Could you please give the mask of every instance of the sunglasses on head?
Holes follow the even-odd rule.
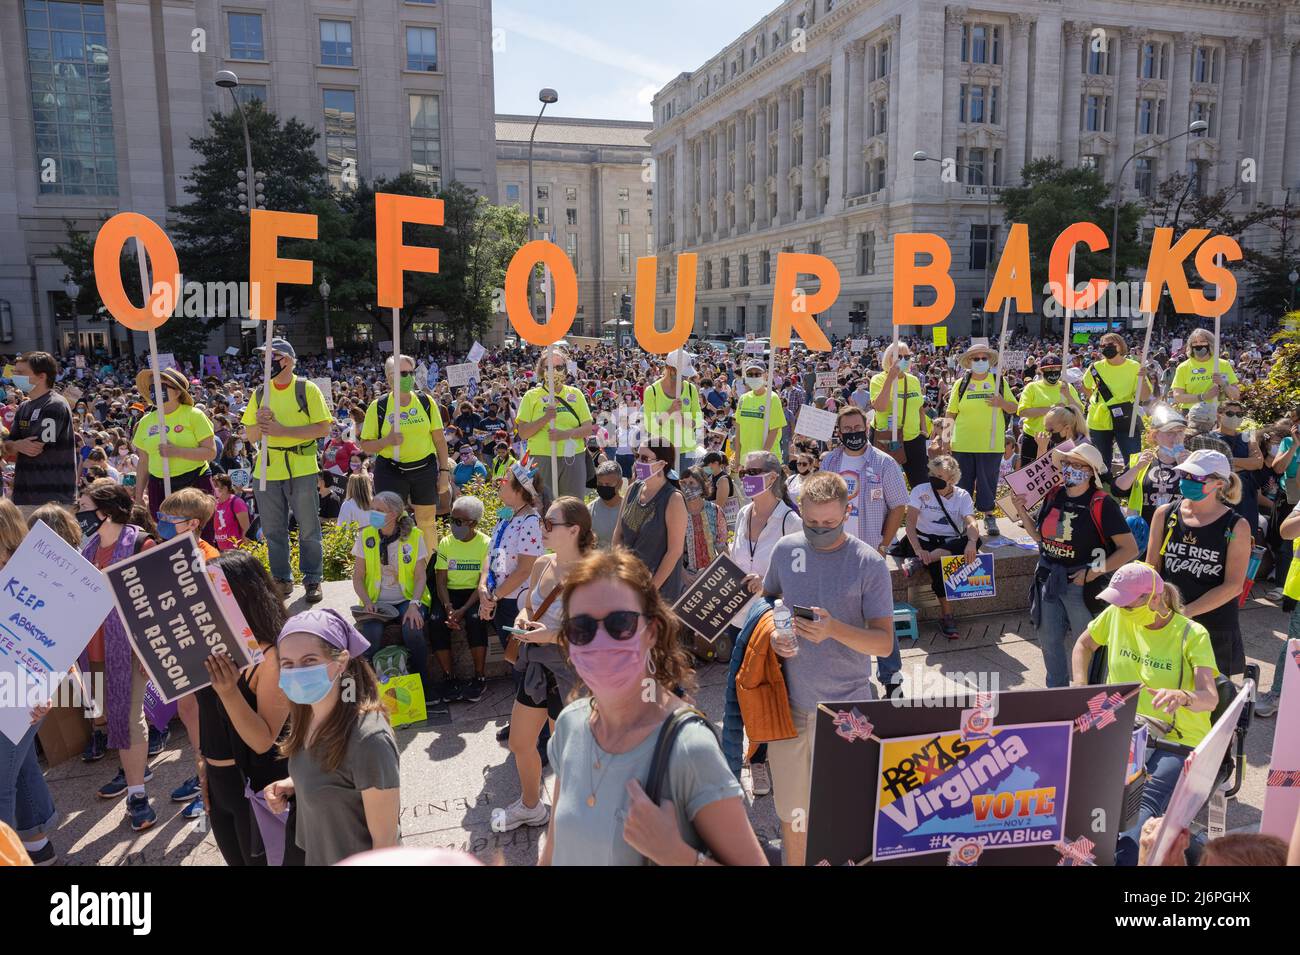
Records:
[[[570,644],[581,646],[587,645],[593,641],[601,625],[614,640],[625,641],[632,638],[637,633],[639,620],[644,615],[636,611],[623,610],[611,612],[601,619],[585,614],[567,617],[562,621],[561,629]]]

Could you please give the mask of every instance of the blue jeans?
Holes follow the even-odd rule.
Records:
[[[1042,621],[1038,631],[1039,640],[1045,663],[1048,688],[1069,686],[1071,679],[1071,659],[1074,643],[1093,617],[1085,605],[1082,586],[1070,583],[1061,597],[1043,601]]]
[[[259,482],[254,484],[254,493],[263,531],[267,544],[271,573],[276,580],[292,581],[288,527],[290,510],[297,521],[301,571],[305,584],[320,583],[323,577],[322,534],[319,513],[318,474],[311,474],[284,480],[268,480],[265,491],[257,490]]]
[[[20,839],[29,840],[48,831],[57,819],[57,813],[37,760],[35,744],[38,726],[32,726],[17,745],[13,744],[6,735],[0,732],[0,820],[13,828]]]
[[[412,672],[419,673],[427,695],[432,688],[432,681],[429,666],[429,657],[428,643],[426,638],[427,610],[422,608],[425,615],[425,625],[414,629],[405,621],[404,616],[411,602],[407,599],[395,604],[401,624],[403,642],[410,655]],[[374,655],[381,647],[385,622],[371,619],[357,623],[357,628],[370,643],[370,648],[365,652],[366,660],[372,660]]]
[[[1133,437],[1129,437],[1127,427],[1118,431],[1110,430],[1090,430],[1090,441],[1100,453],[1109,472],[1111,468],[1114,445],[1118,444],[1123,461],[1128,462],[1131,456],[1140,452],[1143,429],[1141,425],[1136,429]]]
[[[893,638],[893,649],[889,655],[876,657],[876,668],[878,681],[887,689],[895,682],[902,682],[899,676],[901,669],[901,652],[896,633]]]
[[[1162,815],[1166,809],[1182,770],[1185,756],[1181,754],[1153,749],[1147,759],[1146,768],[1149,775],[1144,788],[1137,820],[1134,826],[1119,835],[1116,848],[1115,865],[1120,866],[1136,866],[1138,861],[1140,833],[1147,819]]]

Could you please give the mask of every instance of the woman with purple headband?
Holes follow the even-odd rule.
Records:
[[[288,736],[280,748],[289,761],[289,778],[272,784],[264,791],[271,811],[282,812],[291,796],[296,802],[295,843],[304,850],[307,865],[330,865],[355,854],[399,844],[399,752],[380,697],[376,676],[363,656],[370,643],[335,609],[315,609],[299,613],[286,622],[276,641],[280,659],[280,685],[291,702]]]

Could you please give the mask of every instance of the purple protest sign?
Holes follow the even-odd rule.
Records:
[[[1045,497],[1050,490],[1060,483],[1060,474],[1052,459],[1052,454],[1048,453],[1041,456],[1030,464],[1006,475],[1006,481],[1022,504],[1027,508],[1032,507]],[[1073,441],[1067,441],[1056,447],[1055,451],[1068,451],[1074,447]]]
[[[164,701],[158,693],[152,682],[148,681],[146,685],[144,699],[144,712],[150,724],[160,732],[164,731],[178,711],[178,706],[176,702],[168,703]]]

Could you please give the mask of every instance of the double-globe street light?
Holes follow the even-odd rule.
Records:
[[[985,263],[985,304],[991,286],[990,273],[991,262],[993,255],[993,241],[991,228],[992,212],[994,193],[993,186],[985,182],[984,187],[986,200]],[[923,150],[916,150],[911,158],[916,162],[922,162],[931,161],[943,164],[948,161],[931,156]],[[978,174],[982,182],[985,180],[985,170],[966,164],[953,162],[954,167]]]

